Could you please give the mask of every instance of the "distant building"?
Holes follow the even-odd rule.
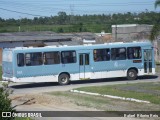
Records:
[[[99,44],[110,42],[112,42],[112,33],[105,33],[105,31],[100,32],[102,33],[95,33],[97,37],[96,38],[96,43]]]
[[[95,44],[96,42],[95,38],[94,40],[89,40],[83,39],[83,44]]]
[[[112,25],[112,33],[113,41],[122,41],[124,42],[128,41],[126,42],[131,41],[137,41],[147,39],[149,39],[151,28],[152,30],[153,25],[149,25],[143,24],[142,25],[136,24],[123,24],[121,25]]]

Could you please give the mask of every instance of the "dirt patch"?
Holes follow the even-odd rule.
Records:
[[[69,111],[70,109],[70,111],[79,110],[79,111],[84,110],[95,110],[95,108],[89,108],[82,106],[78,106],[70,99],[64,96],[58,97],[59,96],[55,96],[49,95],[45,93],[43,94],[29,94],[18,96],[19,95],[10,96],[10,98],[12,101],[12,106],[15,106],[13,107],[18,108],[19,106],[23,107],[22,106],[27,106],[28,108],[30,105],[30,110],[34,110],[34,106],[38,107],[37,106],[37,105],[41,106],[45,106],[40,110],[47,110],[44,108],[48,108],[54,110],[65,110]],[[24,107],[24,111],[25,109],[25,107]]]

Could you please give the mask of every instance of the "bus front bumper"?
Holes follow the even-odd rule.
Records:
[[[7,77],[3,77],[2,75],[2,81],[10,82],[14,82],[15,80],[15,78],[13,77],[11,78]]]

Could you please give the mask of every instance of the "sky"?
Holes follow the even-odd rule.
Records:
[[[73,14],[72,15],[97,14],[108,14],[119,13],[134,12],[136,13],[148,11],[153,11],[160,12],[160,8],[155,9],[154,4],[155,0],[0,0],[0,17],[4,19],[14,18],[15,19],[27,18],[42,17],[48,17],[57,15],[58,12],[62,11],[67,13],[67,15]]]

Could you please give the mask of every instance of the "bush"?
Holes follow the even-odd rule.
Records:
[[[11,100],[8,98],[9,96],[12,92],[13,91],[9,91],[11,90],[7,88],[7,84],[3,85],[5,87],[1,88],[0,89],[0,114],[1,112],[0,119],[3,120],[12,120],[15,118],[11,117],[10,118],[8,117],[9,118],[5,117],[7,118],[3,117],[2,119],[2,112],[14,112],[16,111],[12,108],[11,104]]]
[[[2,66],[0,66],[0,80],[2,80]]]

